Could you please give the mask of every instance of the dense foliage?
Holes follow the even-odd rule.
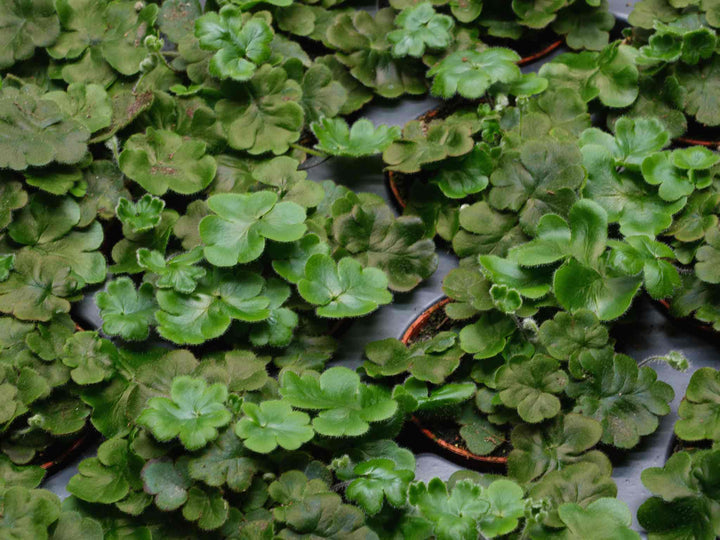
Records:
[[[343,0],[5,0],[0,5],[0,506],[0,538],[440,538],[586,539],[602,530],[612,539],[639,539],[626,504],[618,500],[608,450],[629,451],[657,429],[675,394],[650,366],[618,352],[610,328],[643,293],[720,329],[720,154],[688,141],[720,125],[720,10],[712,0],[640,0],[620,37],[605,0],[394,0],[371,12]],[[713,369],[694,373],[675,430],[680,439],[707,447],[676,453],[663,468],[648,469],[642,479],[652,494],[637,516],[652,538],[713,538],[720,533],[717,490],[719,425],[720,379]],[[458,256],[459,266],[443,277],[444,303],[428,332],[367,343],[364,363],[356,369],[330,364],[343,321],[371,314],[432,276],[438,265],[435,240]],[[414,454],[394,441],[411,418],[426,427],[442,426],[457,435],[458,447],[477,456],[507,457],[507,478],[461,470],[448,479],[417,480]],[[378,195],[358,193],[332,180],[314,181],[306,173],[316,156],[349,160],[381,154],[404,210],[400,217]],[[444,109],[400,127],[374,124],[362,116],[365,106],[416,94],[448,100]],[[100,444],[69,482],[65,501],[38,487],[62,456],[96,435]],[[556,49],[561,39],[569,50],[532,72],[525,44]],[[92,298],[103,323],[96,329],[78,317],[76,305]],[[671,352],[660,360],[685,370],[683,354]]]

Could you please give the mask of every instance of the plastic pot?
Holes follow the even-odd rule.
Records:
[[[473,453],[463,446],[447,440],[432,431],[429,427],[424,424],[422,419],[416,416],[412,416],[411,420],[418,428],[422,434],[438,446],[447,451],[466,460],[472,461],[483,464],[496,466],[500,465],[504,466],[507,462],[507,457],[503,456],[482,456]],[[413,342],[427,326],[434,315],[452,300],[448,298],[443,298],[432,305],[421,313],[409,326],[402,335],[401,340],[405,345]]]

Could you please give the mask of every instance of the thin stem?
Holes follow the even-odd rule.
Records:
[[[289,145],[292,148],[311,155],[319,157],[326,157],[326,154],[309,148],[299,144],[293,143]]]

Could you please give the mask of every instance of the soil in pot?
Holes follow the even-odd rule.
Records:
[[[507,456],[512,449],[507,441],[500,446],[491,455],[479,455],[470,451],[460,433],[460,426],[452,419],[447,416],[427,416],[414,415],[411,419],[423,436],[440,448],[454,457],[460,457],[464,460],[474,462],[480,466],[505,466],[507,462]],[[410,325],[401,337],[401,341],[407,345],[431,338],[441,331],[448,330],[454,325],[445,313],[444,307],[451,301],[448,297],[440,300],[421,313]]]

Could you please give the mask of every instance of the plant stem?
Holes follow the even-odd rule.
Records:
[[[291,143],[290,146],[292,148],[311,155],[319,157],[326,157],[326,154],[309,148],[299,144],[293,143]]]

